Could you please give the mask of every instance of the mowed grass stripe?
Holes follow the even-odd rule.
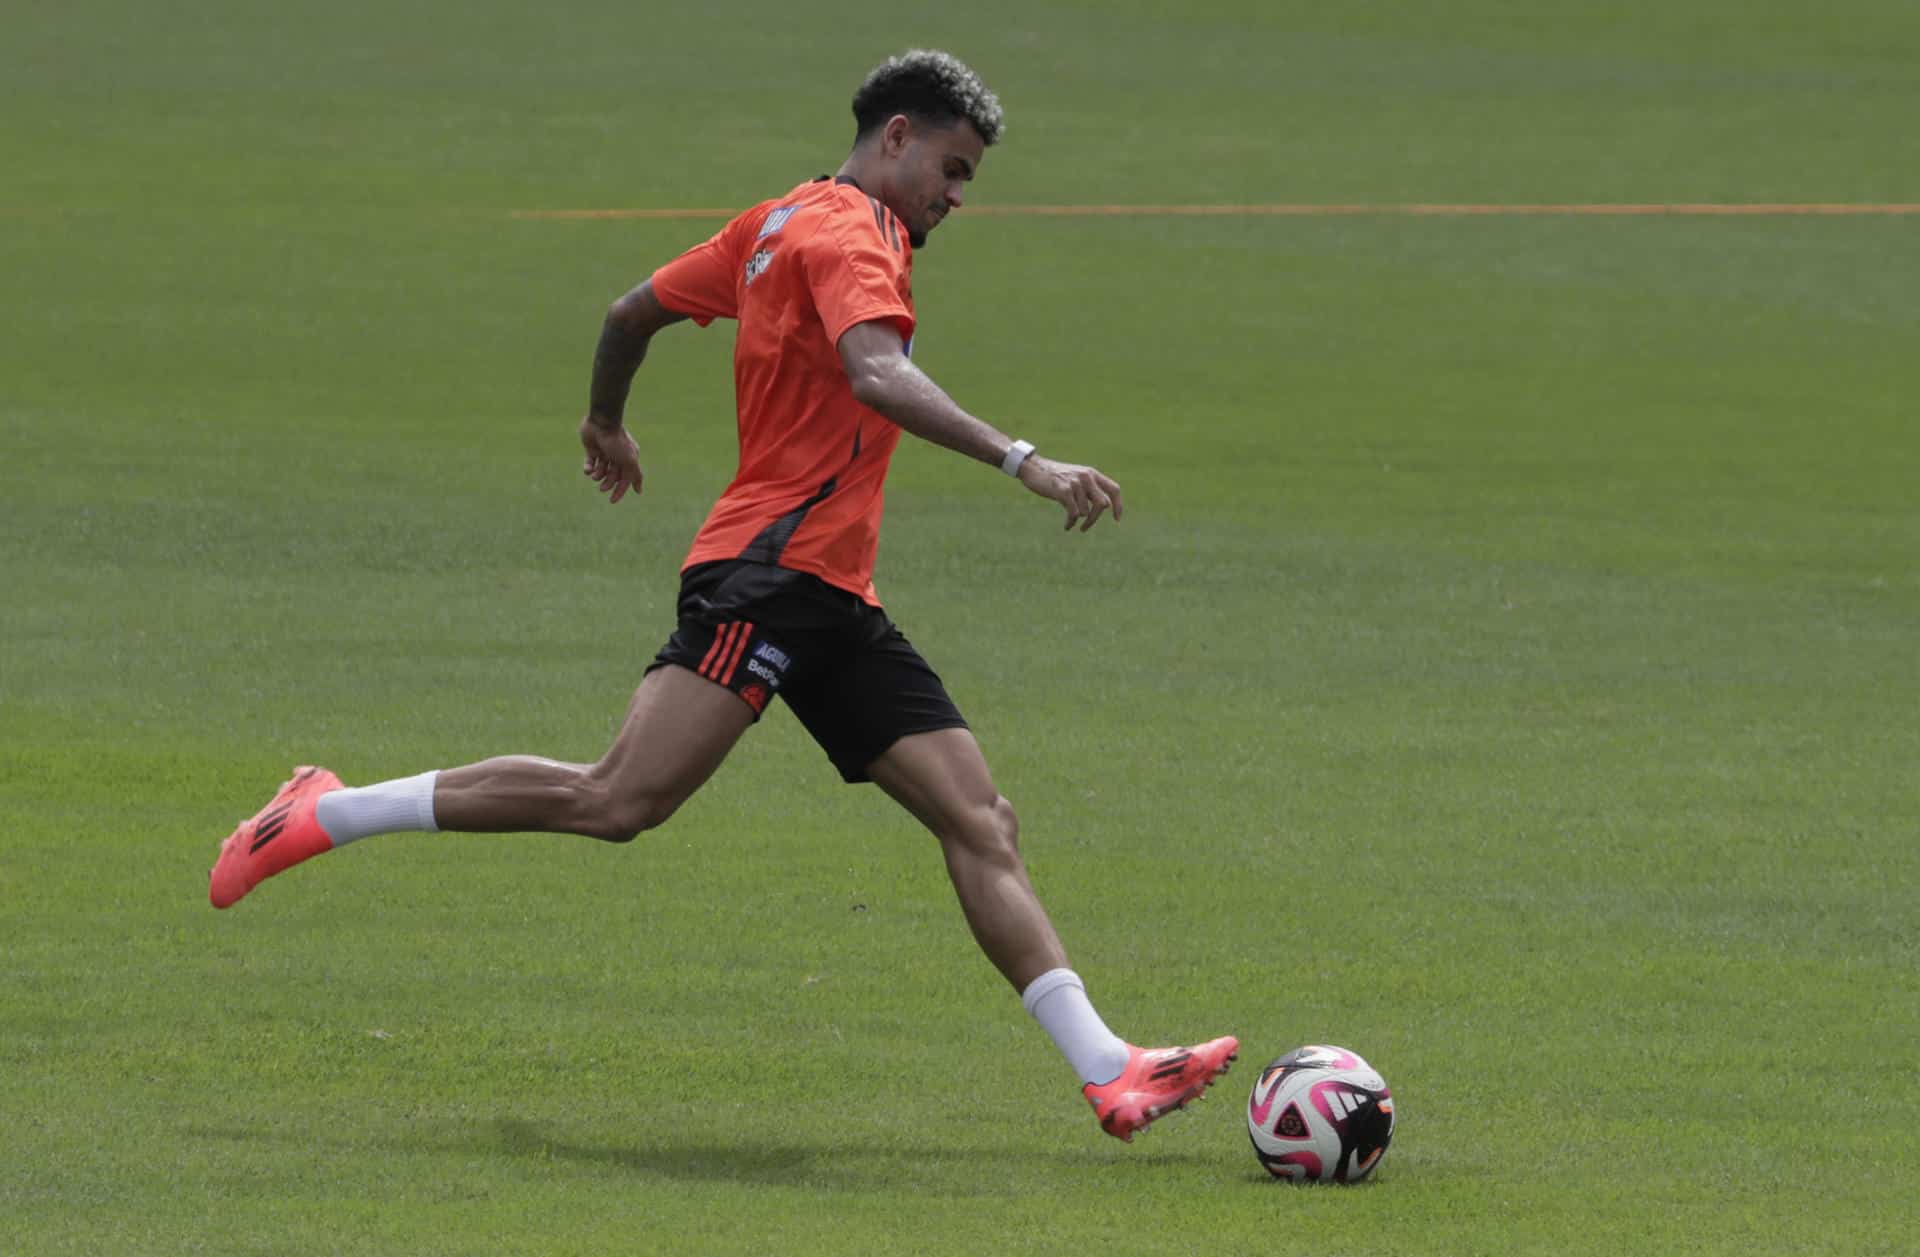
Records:
[[[1472,203],[1337,204],[1299,203],[1228,205],[1023,205],[983,206],[968,210],[968,215],[1010,217],[1330,217],[1375,216],[1484,217],[1515,216],[1538,217],[1742,217],[1909,216],[1920,214],[1920,203],[1655,203],[1476,204]],[[731,218],[739,209],[661,208],[553,209],[511,211],[512,218],[542,220],[675,220]]]

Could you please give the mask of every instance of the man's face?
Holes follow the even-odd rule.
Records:
[[[977,130],[964,119],[946,126],[923,124],[901,115],[890,120],[883,138],[883,149],[892,160],[881,198],[908,229],[910,243],[916,248],[924,246],[930,231],[963,202],[964,184],[974,179],[986,145]]]

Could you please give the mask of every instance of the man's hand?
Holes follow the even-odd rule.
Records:
[[[1092,467],[1059,462],[1031,453],[1019,467],[1018,479],[1031,491],[1061,503],[1067,512],[1066,529],[1071,530],[1078,521],[1083,532],[1091,527],[1110,506],[1117,521],[1123,516],[1123,505],[1120,486],[1109,477]]]
[[[585,452],[583,474],[596,481],[602,493],[609,493],[609,503],[616,503],[631,489],[636,495],[641,491],[643,476],[638,460],[637,445],[623,425],[603,426],[590,414],[580,424],[580,436]]]

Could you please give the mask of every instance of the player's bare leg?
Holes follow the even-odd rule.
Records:
[[[1199,1098],[1236,1058],[1238,1042],[1231,1035],[1189,1048],[1140,1049],[1115,1036],[1093,1008],[1033,888],[1018,849],[1018,823],[1012,808],[994,786],[984,758],[970,730],[955,728],[903,737],[868,768],[870,777],[938,836],[966,919],[982,950],[1022,996],[1023,1004],[1044,1027],[1083,1081],[1083,1092],[1105,1131],[1128,1142],[1157,1118]]]
[[[1018,848],[1018,820],[1010,804],[998,793],[985,760],[970,730],[953,728],[903,737],[868,768],[870,777],[940,839],[947,867],[969,926],[986,956],[1017,990],[1023,990],[1044,973],[1067,966],[1066,954],[1032,886]]]
[[[440,829],[467,832],[541,832],[578,834],[621,843],[662,823],[712,775],[753,720],[753,710],[731,692],[679,666],[667,665],[649,673],[635,693],[618,736],[603,757],[593,765],[565,763],[531,756],[498,757],[440,773],[433,792],[434,815]]]
[[[240,824],[224,843],[210,878],[209,897],[216,907],[229,907],[264,879],[343,844],[372,834],[410,830],[571,833],[622,843],[664,822],[716,769],[752,721],[753,711],[730,691],[671,664],[648,674],[634,695],[621,730],[604,756],[595,764],[575,764],[528,756],[499,757],[466,766],[349,791],[325,769],[300,768],[261,812]]]

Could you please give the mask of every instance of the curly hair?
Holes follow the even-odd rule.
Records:
[[[1004,130],[1004,113],[998,100],[971,68],[945,51],[917,49],[888,59],[869,73],[853,97],[852,108],[857,124],[856,143],[897,113],[945,127],[964,118],[971,123],[986,145],[996,144]]]

